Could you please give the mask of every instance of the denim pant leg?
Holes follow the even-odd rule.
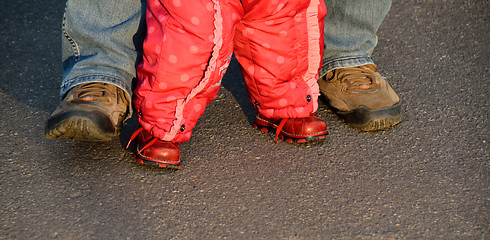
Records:
[[[374,64],[371,58],[371,54],[376,46],[378,39],[376,34],[379,27],[389,10],[392,2],[391,0],[324,0],[327,6],[327,16],[325,19],[325,48],[322,68],[320,72],[320,76],[324,76],[329,71],[337,68],[352,67],[367,64]]]
[[[124,90],[131,100],[132,92],[132,83],[136,76],[136,65],[140,55],[145,32],[144,19],[146,0],[68,0],[62,26],[62,51],[63,77],[60,92],[62,98],[67,91],[78,84],[90,82],[101,82],[114,84]]]

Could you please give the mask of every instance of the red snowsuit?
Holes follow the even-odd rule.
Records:
[[[153,136],[163,141],[182,142],[189,140],[192,130],[208,104],[215,98],[220,88],[220,82],[228,66],[233,51],[240,64],[249,96],[257,111],[268,118],[300,118],[307,117],[318,109],[317,101],[319,94],[317,79],[323,55],[323,20],[326,14],[326,8],[322,0],[157,0],[147,0],[147,19],[148,33],[144,45],[144,61],[138,68],[139,81],[135,92],[134,105],[139,115],[140,125]]]

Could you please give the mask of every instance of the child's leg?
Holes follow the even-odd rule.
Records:
[[[250,94],[251,99],[259,113],[268,118],[280,119],[289,118],[300,118],[307,117],[317,109],[317,99],[320,94],[317,83],[317,75],[320,68],[323,51],[323,19],[327,12],[323,0],[298,0],[294,1],[278,0],[254,0],[252,1],[242,1],[245,12],[243,20],[237,25],[235,37],[235,54],[242,67],[242,71],[247,88]]]
[[[299,0],[295,1],[277,0],[253,0],[243,3],[245,15],[241,23],[236,27],[235,44],[235,53],[238,60],[241,64],[245,82],[251,99],[258,112],[254,126],[264,131],[274,130],[276,134],[276,143],[278,137],[292,143],[302,143],[319,140],[323,140],[328,133],[326,123],[312,114],[317,110],[319,91],[317,80],[323,53],[323,20],[326,14],[326,10],[323,0]]]
[[[135,91],[134,105],[139,115],[139,122],[144,130],[160,140],[176,142],[183,142],[188,140],[198,119],[202,115],[207,104],[214,99],[220,87],[220,81],[229,63],[232,52],[232,42],[235,24],[241,19],[243,12],[240,4],[225,3],[215,0],[185,1],[165,0],[148,1],[147,21],[148,33],[144,45],[144,61],[138,68],[139,83]]]

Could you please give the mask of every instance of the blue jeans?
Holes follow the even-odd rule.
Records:
[[[62,98],[68,90],[79,84],[89,82],[102,82],[111,83],[123,89],[128,95],[132,97],[132,83],[136,76],[136,66],[144,37],[145,28],[144,24],[145,0],[68,0],[63,25],[62,51],[63,69],[63,79],[60,94]],[[373,63],[370,56],[377,43],[377,30],[391,6],[391,0],[325,0],[328,11],[325,23],[325,45],[324,62],[319,76],[323,76],[332,69],[344,67],[350,67]]]
[[[378,40],[376,33],[380,25],[391,7],[392,0],[324,0],[327,7],[327,16],[325,20],[325,49],[322,68],[320,72],[320,76],[324,76],[329,71],[337,68],[352,67],[368,64],[374,64],[371,58],[372,53],[377,44]]]
[[[78,84],[92,82],[101,82],[114,84],[124,90],[130,99],[132,95],[132,83],[136,76],[136,65],[141,52],[146,28],[144,21],[144,16],[146,5],[144,0],[67,0],[62,27],[62,51],[63,77],[60,92],[62,98],[67,91]]]

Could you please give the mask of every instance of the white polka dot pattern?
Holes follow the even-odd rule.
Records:
[[[138,66],[139,83],[135,92],[134,104],[137,111],[142,113],[140,117],[141,126],[160,139],[182,142],[188,140],[193,128],[209,103],[216,95],[220,88],[222,77],[230,61],[230,56],[234,52],[242,67],[245,83],[258,111],[266,117],[277,118],[309,116],[317,107],[316,103],[319,92],[315,76],[310,75],[313,68],[319,67],[323,48],[320,40],[323,35],[322,23],[326,10],[322,0],[229,0],[225,5],[219,0],[186,1],[182,0],[148,0],[147,27],[147,37],[145,41],[143,63]],[[179,131],[184,124],[185,130]],[[312,99],[308,102],[307,95]]]

